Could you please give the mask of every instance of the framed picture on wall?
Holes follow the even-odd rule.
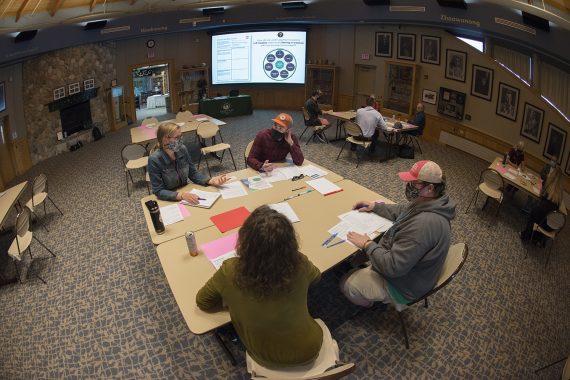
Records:
[[[437,95],[436,91],[429,90],[424,88],[422,96],[422,101],[426,103],[432,104],[436,104],[437,96]]]
[[[491,101],[492,96],[492,92],[494,71],[488,68],[480,66],[474,64],[472,72],[472,81],[471,94],[475,96],[486,100]]]
[[[567,161],[565,169],[565,174],[570,176],[570,156],[569,154]]]
[[[376,43],[375,54],[376,56],[392,58],[392,32],[376,32]]]
[[[416,34],[409,34],[397,33],[398,41],[398,49],[397,58],[399,59],[410,60],[415,61],[415,44]]]
[[[566,132],[560,128],[549,122],[548,132],[543,154],[545,158],[551,159],[555,159],[560,166],[563,154],[566,141]]]
[[[6,110],[6,106],[5,87],[5,82],[0,82],[0,112],[2,112]]]
[[[75,94],[80,92],[80,86],[79,82],[75,82],[68,85],[68,94],[71,95]]]
[[[65,97],[65,87],[60,87],[53,90],[53,99],[54,101]]]
[[[424,63],[439,65],[440,63],[440,49],[441,41],[440,37],[421,35],[421,62]]]
[[[509,86],[499,81],[499,90],[497,102],[496,114],[504,117],[513,121],[516,121],[517,111],[518,111],[519,89]]]
[[[446,78],[458,81],[465,82],[466,78],[466,71],[467,53],[453,50],[448,48],[446,51],[446,65],[445,76]]]
[[[530,104],[525,102],[525,104],[521,128],[520,134],[525,137],[539,144],[540,142],[543,121],[544,115],[544,111]]]
[[[93,88],[95,87],[94,80],[95,79],[86,79],[88,80],[84,80],[84,90],[88,90]]]

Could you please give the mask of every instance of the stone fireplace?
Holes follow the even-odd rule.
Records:
[[[63,137],[65,138],[84,129],[92,128],[90,101],[88,100],[60,110],[60,115]]]

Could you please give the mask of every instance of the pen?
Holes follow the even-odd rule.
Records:
[[[310,189],[309,190],[299,193],[290,196],[285,198],[284,201],[286,201],[299,196],[302,195],[309,193],[313,191],[314,190]]]
[[[202,201],[207,199],[199,197],[198,197],[199,198],[197,199]]]
[[[323,242],[321,246],[325,246],[331,242],[336,237],[338,233],[335,233],[333,234],[327,239]]]
[[[292,191],[296,191],[301,190],[307,187],[305,186],[295,189],[291,190]]]
[[[337,190],[324,194],[324,196],[327,196],[338,193],[343,191],[343,189],[338,189],[340,190]]]
[[[340,240],[340,241],[335,243],[331,245],[329,245],[325,248],[330,248],[345,242],[345,240]]]

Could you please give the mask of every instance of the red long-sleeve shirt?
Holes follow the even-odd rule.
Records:
[[[248,165],[253,169],[258,170],[262,167],[266,159],[270,162],[284,161],[289,152],[295,165],[303,165],[304,157],[299,144],[298,138],[293,133],[291,137],[292,137],[294,143],[290,146],[283,138],[280,142],[275,140],[271,137],[271,127],[260,131],[256,136],[251,150],[248,156],[247,161]]]

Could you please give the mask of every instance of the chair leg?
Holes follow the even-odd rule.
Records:
[[[21,285],[22,282],[21,275],[17,265],[16,260],[13,260],[14,266],[15,267],[18,279],[18,281]]]
[[[204,158],[206,163],[209,175],[211,178],[211,172],[209,167],[209,163],[208,161],[207,154]]]
[[[128,173],[127,175],[128,171],[126,169],[125,172],[125,177],[127,189],[128,195],[130,197],[129,185],[128,180]]]
[[[232,153],[230,148],[229,150],[230,156],[232,160],[233,166],[234,164],[234,168],[237,172],[237,167]]]
[[[315,139],[316,134],[317,133],[313,131],[313,133],[309,139],[307,140],[306,145],[308,145],[311,140]]]
[[[404,333],[405,343],[406,349],[409,349],[409,342],[407,332],[405,325],[404,318],[403,320],[402,312],[398,312],[399,319],[401,324],[403,335]]]
[[[200,166],[203,154],[201,152],[197,166],[197,170],[201,169],[200,168]],[[207,161],[207,158],[206,159]]]
[[[419,137],[416,137],[415,140],[416,143],[420,152],[420,154],[423,154],[419,140]]]
[[[357,145],[356,152],[355,151],[357,158],[357,164],[356,168],[358,168],[360,160],[360,157],[358,153],[358,147]]]
[[[345,140],[344,144],[343,144],[339,153],[337,157],[337,161],[338,160],[347,142],[346,140]]]
[[[55,253],[50,249],[36,237],[32,235],[33,238],[43,247],[54,257],[57,257]],[[31,249],[30,251],[30,256],[31,254]]]
[[[548,251],[547,252],[544,268],[546,268],[548,264],[552,251],[554,243],[554,240],[552,240],[550,244],[550,247]],[[549,240],[551,240],[550,238]]]
[[[299,137],[299,141],[301,141],[302,137],[309,127],[307,126],[306,126],[302,133]]]
[[[475,204],[476,206],[479,190],[477,189],[471,200],[465,213],[467,213],[468,212],[470,208],[472,203],[473,203],[473,200],[475,200]]]

